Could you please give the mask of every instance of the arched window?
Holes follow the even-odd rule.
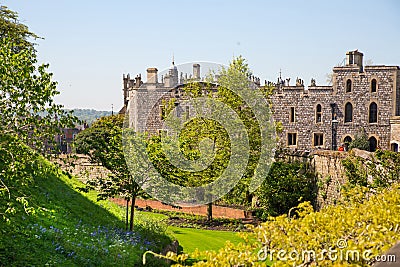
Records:
[[[369,110],[369,123],[376,123],[377,121],[378,108],[376,103],[374,102],[373,101],[370,105]]]
[[[376,79],[372,79],[371,84],[371,92],[377,92],[377,83]]]
[[[351,92],[352,90],[352,83],[351,79],[348,79],[346,82],[346,92]]]
[[[369,151],[371,152],[375,152],[377,148],[378,143],[376,138],[373,136],[371,136],[368,141],[369,141]]]
[[[316,107],[316,123],[321,123],[322,121],[322,107],[319,103]]]
[[[399,145],[396,143],[392,143],[391,146],[391,151],[395,152],[399,152]]]
[[[345,122],[352,122],[353,120],[353,108],[352,104],[348,102],[347,104],[346,102],[345,109]]]

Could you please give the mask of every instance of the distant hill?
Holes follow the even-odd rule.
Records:
[[[97,119],[104,116],[109,116],[113,112],[109,111],[100,111],[92,109],[72,109],[75,116],[77,116],[80,120],[85,121],[90,125]]]

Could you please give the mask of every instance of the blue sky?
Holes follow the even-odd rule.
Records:
[[[22,0],[4,1],[0,3],[19,13],[20,18],[31,30],[46,39],[38,41],[39,60],[50,64],[50,68],[59,84],[60,95],[55,100],[69,108],[92,108],[100,110],[111,110],[111,104],[118,110],[122,105],[122,75],[129,72],[133,77],[140,72],[144,78],[148,67],[157,67],[160,71],[170,66],[173,53],[176,64],[199,61],[207,61],[226,64],[235,56],[241,55],[245,57],[254,73],[263,80],[275,81],[281,68],[283,78],[290,77],[292,85],[299,76],[308,86],[311,78],[316,78],[317,84],[326,85],[326,74],[331,72],[332,68],[344,59],[346,51],[357,49],[363,52],[365,60],[371,59],[374,64],[400,65],[400,30],[399,26],[400,2],[395,0],[389,1],[256,1],[215,0],[191,1],[176,0],[128,1],[78,1]]]

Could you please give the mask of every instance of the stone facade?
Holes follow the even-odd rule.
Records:
[[[172,104],[178,117],[184,116],[189,117],[194,114],[194,109],[187,100],[188,98],[181,89],[188,81],[198,83],[202,86],[206,84],[200,76],[200,64],[193,64],[193,75],[188,78],[181,73],[180,79],[178,76],[178,69],[173,63],[167,74],[159,81],[156,67],[147,69],[147,81],[143,83],[139,74],[135,79],[130,79],[129,75],[123,77],[124,83],[124,100],[125,106],[121,109],[120,113],[128,112],[130,124],[137,132],[147,132],[150,134],[157,134],[165,129],[163,121],[168,105]],[[173,99],[174,103],[169,102]]]
[[[272,97],[274,117],[276,121],[282,122],[283,130],[279,135],[281,146],[307,150],[326,149],[336,149],[354,138],[363,128],[370,139],[370,149],[374,150],[378,147],[389,150],[393,141],[398,132],[398,126],[394,125],[396,121],[390,119],[400,114],[400,101],[399,94],[400,72],[398,66],[362,66],[362,58],[363,54],[357,51],[348,52],[346,66],[333,67],[333,86],[316,86],[315,81],[306,89],[302,83],[290,86],[285,82],[278,82],[276,92]],[[352,61],[351,56],[357,59]]]
[[[282,123],[283,131],[278,134],[280,146],[303,150],[337,149],[355,138],[360,131],[364,130],[369,137],[371,151],[377,148],[397,150],[400,143],[400,120],[395,116],[400,116],[400,70],[398,66],[363,66],[363,54],[357,51],[351,51],[346,54],[346,65],[334,67],[332,77],[333,84],[329,86],[318,86],[313,78],[310,85],[306,88],[302,80],[297,78],[295,86],[289,84],[290,79],[283,80],[279,78],[277,83],[269,82],[265,84],[275,86],[275,90],[272,96],[273,119]],[[174,98],[176,110],[180,115],[192,113],[192,108],[185,104],[181,89],[187,79],[183,79],[183,74],[179,77],[177,68],[173,63],[167,74],[158,82],[157,68],[148,68],[147,73],[147,81],[143,83],[139,74],[134,80],[124,74],[124,107],[121,112],[129,111],[130,116],[130,123],[136,131],[156,133],[163,129],[163,113],[165,109],[165,103]],[[190,81],[201,81],[199,64],[193,64],[193,77]],[[257,86],[261,86],[257,77],[255,79]]]
[[[81,181],[85,183],[89,180],[102,179],[107,179],[111,172],[101,165],[97,164],[91,162],[89,156],[81,154],[76,154],[68,155],[62,154],[57,158],[52,160],[59,165],[61,169],[67,172],[76,177]]]

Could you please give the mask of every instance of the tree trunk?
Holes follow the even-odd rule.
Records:
[[[212,220],[212,203],[209,203],[207,209],[207,220],[210,221]]]
[[[130,231],[133,231],[134,223],[134,209],[136,197],[134,195],[132,198],[131,209],[130,224]]]
[[[129,206],[130,198],[126,198],[126,221],[125,228],[126,232],[128,230],[129,218]]]

